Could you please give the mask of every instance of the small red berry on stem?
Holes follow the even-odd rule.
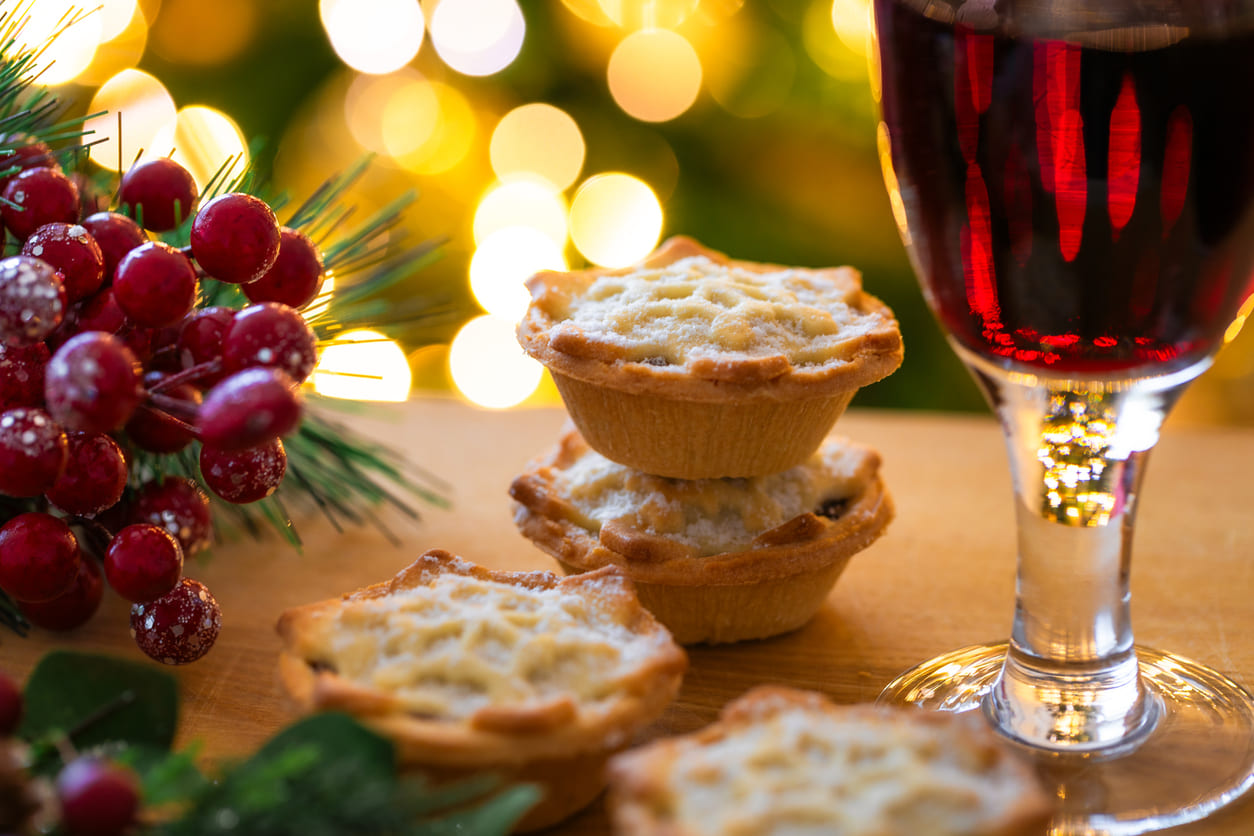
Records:
[[[119,213],[106,211],[92,214],[81,222],[96,240],[103,254],[104,262],[105,282],[111,282],[117,266],[123,257],[132,250],[148,241],[147,235],[135,221]]]
[[[202,476],[209,489],[226,501],[237,504],[251,503],[272,495],[283,480],[286,471],[287,455],[280,439],[276,438],[256,446],[240,450],[226,450],[206,444],[200,450],[199,463]]]
[[[68,307],[66,292],[60,277],[52,266],[36,258],[18,255],[0,260],[0,341],[12,344],[29,344],[41,341],[50,335],[63,321]]]
[[[128,470],[122,450],[112,438],[102,433],[73,433],[68,436],[68,456],[64,471],[51,488],[46,491],[45,496],[53,505],[71,515],[89,517],[108,509],[120,500],[126,485]]]
[[[142,327],[161,327],[175,325],[194,309],[198,282],[194,267],[182,252],[162,242],[149,242],[130,251],[118,265],[113,281],[114,298],[128,320]]]
[[[56,780],[56,789],[61,811],[61,824],[70,836],[121,836],[135,821],[140,799],[138,782],[134,774],[125,768],[90,757],[81,757],[72,761],[62,769]]]
[[[39,342],[28,345],[10,345],[0,342],[0,412],[18,406],[39,406],[43,404],[45,369],[52,353],[44,342]]]
[[[52,488],[65,469],[68,451],[68,441],[65,433],[47,413],[40,409],[29,407],[15,407],[0,414],[0,493],[15,497],[35,497]]]
[[[141,650],[155,660],[171,665],[191,663],[207,653],[217,639],[221,625],[221,614],[219,605],[202,583],[184,577],[168,594],[154,601],[133,605],[131,611],[131,632]]]
[[[56,222],[75,223],[80,215],[79,192],[73,181],[58,169],[41,167],[29,169],[15,176],[4,186],[2,194],[6,202],[0,205],[0,214],[6,227],[16,238],[24,240],[43,225]]]
[[[291,307],[279,303],[267,302],[247,307],[238,312],[222,340],[222,357],[224,368],[228,373],[254,367],[273,367],[281,370],[298,383],[305,381],[316,365],[316,338],[311,328],[301,315]]]
[[[197,433],[203,443],[224,449],[236,450],[255,446],[290,432],[298,426],[302,413],[300,393],[293,380],[281,370],[270,368],[253,368],[239,372],[225,379],[211,390],[199,410],[196,422]]]
[[[317,297],[323,282],[324,266],[318,249],[309,238],[299,231],[282,227],[278,256],[273,266],[258,279],[241,287],[245,295],[251,302],[278,302],[296,309],[303,308]]]
[[[187,170],[172,159],[163,157],[139,163],[126,172],[121,179],[118,192],[119,203],[123,210],[133,217],[146,229],[159,232],[173,230],[193,215],[198,197],[198,191],[194,180]]]
[[[273,211],[264,201],[245,193],[229,193],[215,197],[200,209],[193,221],[190,234],[190,244],[193,257],[207,274],[221,281],[236,284],[243,284],[257,280],[274,265],[280,249],[280,228]]]
[[[183,449],[189,445],[194,438],[194,428],[182,420],[183,413],[173,415],[154,405],[141,404],[125,427],[128,437],[140,448],[151,452],[172,453]],[[186,415],[193,416],[203,397],[199,390],[189,382],[161,388],[162,396],[186,403]],[[144,385],[151,390],[169,376],[168,372],[150,371],[144,375]]]
[[[234,309],[221,306],[209,306],[195,311],[185,319],[180,332],[177,345],[181,369],[186,370],[219,360],[217,372],[206,370],[195,378],[194,382],[203,387],[214,385],[226,375],[220,368],[223,338],[237,315]]]
[[[70,322],[75,332],[98,331],[115,334],[122,330],[126,323],[125,315],[117,304],[112,287],[104,287],[94,295],[83,301],[71,311]]]
[[[81,554],[77,576],[68,589],[56,597],[44,602],[18,602],[18,606],[24,616],[35,626],[48,630],[62,632],[75,629],[88,621],[98,609],[103,595],[103,580],[100,566],[95,558]]]
[[[33,168],[53,167],[57,164],[49,146],[31,135],[23,133],[13,133],[0,137],[0,144],[6,149],[0,152],[0,170],[7,170],[17,165],[18,171],[3,176],[0,180],[0,189],[20,172]]]
[[[67,524],[61,519],[39,512],[29,512],[13,517],[0,528],[0,586],[17,600],[35,602],[50,600],[67,591],[76,578],[81,560],[77,540]]]
[[[71,304],[94,294],[103,285],[105,274],[105,264],[103,251],[84,225],[57,222],[43,225],[34,231],[23,244],[21,254],[41,259],[57,270],[64,285],[68,300]]]
[[[45,374],[45,396],[48,410],[61,425],[70,430],[89,432],[111,432],[123,426],[142,399],[139,365],[133,353],[116,336],[96,331],[81,333],[67,341],[52,357]]]
[[[212,521],[209,499],[194,480],[183,478],[168,477],[162,480],[148,482],[139,489],[131,505],[128,518],[130,523],[147,522],[162,528],[178,539],[185,556],[195,555],[209,545],[212,532]]]
[[[127,526],[115,534],[106,550],[103,567],[105,576],[112,588],[122,597],[136,604],[154,600],[170,592],[179,579],[183,564],[183,551],[176,538],[163,528],[149,523],[140,523]]]

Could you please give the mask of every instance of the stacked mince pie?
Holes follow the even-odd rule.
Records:
[[[861,289],[860,276],[850,268],[810,270],[732,260],[683,237],[670,239],[640,264],[627,269],[538,274],[528,282],[534,299],[518,330],[521,346],[550,370],[574,423],[553,449],[533,461],[511,486],[520,531],[572,573],[614,564],[635,582],[641,601],[683,643],[730,642],[776,635],[799,627],[815,614],[851,556],[878,538],[892,517],[892,504],[879,476],[878,453],[828,433],[859,387],[890,375],[903,359],[900,334],[891,310]]]

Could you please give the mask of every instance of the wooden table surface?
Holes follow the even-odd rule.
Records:
[[[781,638],[730,646],[695,649],[679,699],[649,734],[683,733],[710,723],[724,703],[754,685],[770,681],[819,690],[841,703],[871,701],[892,677],[916,662],[964,645],[1006,637],[1010,626],[1015,560],[1009,480],[1000,435],[989,417],[854,411],[841,418],[837,430],[881,450],[886,481],[898,512],[885,537],[853,560],[818,616],[807,627]],[[278,693],[275,670],[278,641],[272,629],[279,611],[388,578],[428,547],[442,547],[484,565],[522,569],[557,567],[514,530],[506,486],[529,458],[551,444],[566,416],[559,408],[492,412],[441,399],[371,407],[351,423],[451,482],[451,510],[427,509],[418,524],[387,517],[405,545],[398,548],[369,528],[338,534],[318,517],[299,522],[306,546],[299,554],[275,539],[215,547],[210,561],[189,564],[185,573],[206,582],[223,607],[223,628],[216,648],[199,663],[175,670],[183,695],[180,744],[199,739],[207,757],[245,756],[292,718]],[[1254,527],[1253,432],[1236,430],[1173,430],[1170,425],[1152,460],[1142,498],[1132,578],[1137,641],[1202,660],[1244,683],[1254,683]],[[78,632],[57,636],[37,631],[29,640],[0,634],[0,666],[21,677],[54,645],[145,659],[129,639],[124,603],[108,592],[101,613]],[[1246,834],[1254,832],[1254,803],[1246,803],[1172,834]],[[554,832],[579,835],[608,831],[600,802]]]

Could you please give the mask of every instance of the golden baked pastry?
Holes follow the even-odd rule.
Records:
[[[511,485],[510,494],[516,500],[515,521],[522,533],[573,573],[615,565],[631,578],[643,604],[683,643],[736,641],[779,634],[799,627],[815,614],[851,557],[879,537],[894,514],[891,501],[878,474],[880,459],[876,451],[833,436],[805,463],[776,474],[751,478],[682,480],[653,475],[613,462],[590,449],[576,430],[569,427],[554,449],[533,460]]]
[[[547,826],[590,802],[603,786],[603,762],[664,710],[676,694],[687,663],[685,654],[638,601],[628,580],[614,569],[561,579],[549,572],[501,572],[478,567],[442,550],[431,550],[389,581],[331,600],[285,611],[277,622],[283,645],[279,663],[282,686],[302,711],[343,710],[395,742],[401,762],[440,780],[486,770],[542,786],[545,796],[522,822],[521,830]]]
[[[725,707],[716,723],[690,735],[661,740],[615,757],[609,764],[610,808],[615,833],[637,836],[984,836],[1043,836],[1052,808],[1030,767],[999,741],[979,716],[927,712],[907,707],[836,706],[818,693],[769,686],[755,689]]]
[[[687,238],[674,237],[634,268],[539,273],[528,281],[533,300],[517,331],[521,347],[549,369],[572,418],[592,447],[610,459],[650,473],[686,479],[761,475],[787,469],[804,461],[821,442],[858,388],[887,376],[902,363],[902,346],[896,319],[883,303],[862,291],[859,273],[848,267],[814,270],[732,260]]]

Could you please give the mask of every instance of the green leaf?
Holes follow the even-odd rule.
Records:
[[[190,800],[204,792],[211,784],[194,763],[201,747],[194,744],[183,751],[172,752],[141,745],[130,746],[117,755],[116,760],[132,768],[141,778],[142,794],[144,806],[152,807]]]
[[[101,656],[65,651],[52,651],[43,657],[28,679],[24,695],[25,715],[18,734],[31,742],[66,735],[75,748],[83,749],[110,744],[145,745],[168,751],[175,734],[178,715],[178,696],[176,682],[172,676],[147,665]]]

